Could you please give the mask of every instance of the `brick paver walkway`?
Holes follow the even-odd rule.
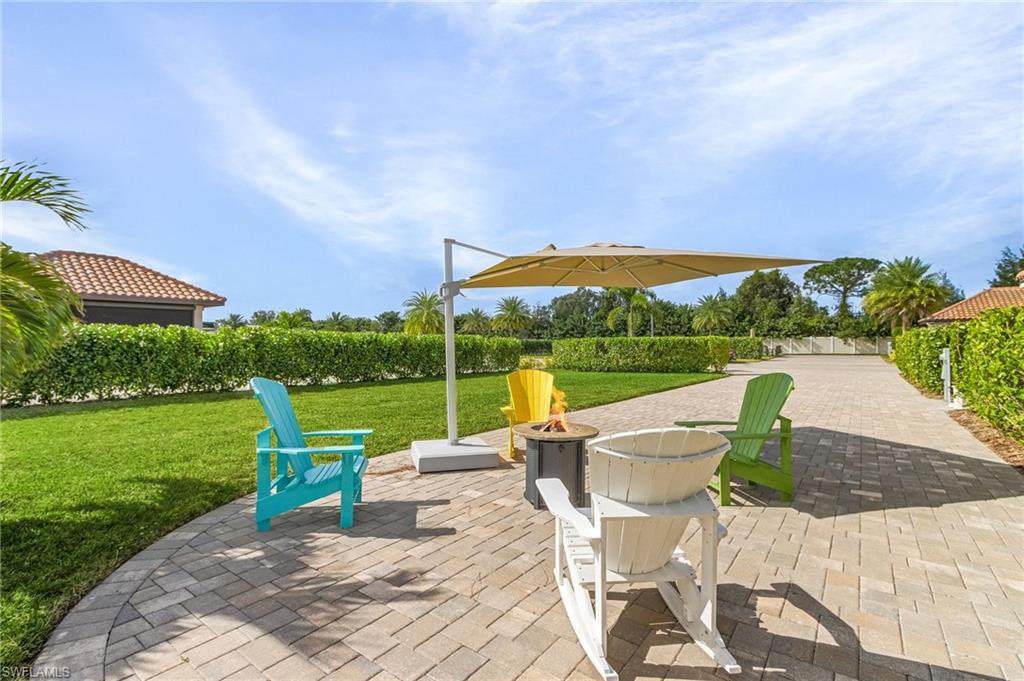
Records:
[[[336,500],[286,514],[268,533],[256,533],[249,496],[183,526],[127,563],[80,603],[54,633],[36,664],[71,668],[75,678],[138,679],[339,679],[415,680],[590,679],[594,675],[564,615],[551,576],[552,522],[522,499],[523,467],[422,476],[400,468],[408,459],[401,453],[375,459],[353,530],[339,530]],[[922,397],[878,358],[803,357],[740,366],[726,379],[579,412],[573,416],[605,431],[667,425],[677,418],[733,417],[749,375],[769,371],[791,372],[798,386],[786,410],[794,420],[796,501],[787,507],[761,488],[741,490],[739,505],[722,510],[730,534],[721,547],[720,628],[749,679],[846,680],[1024,678],[1023,478],[947,417],[939,402]],[[611,656],[623,679],[703,679],[721,675],[672,622],[653,588],[621,589],[613,602],[617,619],[611,631]],[[505,435],[496,430],[485,437],[499,445]]]

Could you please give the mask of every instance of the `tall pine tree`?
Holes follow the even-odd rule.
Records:
[[[1011,247],[1008,246],[1003,248],[999,259],[996,264],[994,278],[989,281],[990,286],[994,287],[1017,286],[1019,283],[1016,278],[1017,273],[1024,270],[1024,245],[1015,253]]]

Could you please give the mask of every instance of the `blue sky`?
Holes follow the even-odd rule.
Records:
[[[733,251],[817,258],[919,255],[948,273],[969,294],[984,287],[1001,247],[1024,242],[1022,67],[1024,12],[1021,4],[557,4],[439,5],[415,4],[3,4],[3,158],[46,161],[50,170],[73,178],[93,209],[89,232],[72,233],[44,212],[16,204],[3,208],[4,240],[31,251],[64,248],[124,255],[228,296],[228,307],[207,311],[207,319],[264,308],[371,315],[399,307],[410,292],[440,283],[441,237],[450,236],[508,253],[605,241],[685,249]],[[721,286],[732,291],[742,274],[661,287],[659,296],[684,302]],[[475,290],[459,307],[491,306],[509,292],[542,302],[565,289]],[[462,254],[456,268],[463,277],[494,262],[486,256]]]

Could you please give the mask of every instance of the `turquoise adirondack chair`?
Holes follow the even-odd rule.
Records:
[[[795,385],[792,377],[784,373],[772,373],[753,378],[747,383],[738,421],[677,421],[676,426],[697,427],[711,425],[735,425],[734,431],[722,432],[732,443],[732,448],[719,464],[719,481],[710,486],[720,492],[720,505],[731,505],[730,481],[733,476],[743,478],[754,484],[761,484],[779,491],[784,501],[791,501],[793,496],[792,453],[792,421],[781,415],[782,408]],[[780,467],[760,459],[765,445],[772,438],[780,441]],[[780,429],[772,430],[777,420]]]
[[[368,463],[364,453],[363,439],[373,430],[347,430],[302,432],[284,384],[257,376],[250,381],[250,387],[263,408],[270,425],[258,433],[256,438],[257,480],[256,520],[258,530],[265,531],[271,529],[271,518],[332,493],[340,493],[340,526],[347,529],[353,525],[354,503],[362,501],[362,479]],[[353,444],[339,446],[307,447],[305,437],[350,437]],[[340,461],[317,465],[311,460],[314,454],[339,454]],[[276,476],[271,473],[271,454],[276,454]]]

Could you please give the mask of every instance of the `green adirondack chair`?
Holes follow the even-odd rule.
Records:
[[[256,520],[258,530],[265,531],[271,529],[271,518],[332,493],[340,493],[340,526],[347,529],[353,525],[354,503],[362,501],[362,479],[367,467],[363,439],[373,430],[346,430],[302,432],[284,384],[257,376],[250,381],[250,387],[263,408],[270,425],[256,436],[257,480]],[[312,447],[306,445],[305,437],[348,437],[353,442],[349,445]],[[314,454],[338,454],[340,461],[317,465],[311,460]],[[276,453],[276,476],[271,474],[271,457]]]
[[[677,421],[676,426],[697,427],[711,425],[733,425],[735,430],[721,433],[731,441],[733,447],[719,465],[719,482],[710,486],[719,491],[721,505],[731,505],[730,481],[733,476],[780,491],[783,500],[791,501],[793,497],[792,446],[791,420],[781,415],[782,408],[794,387],[793,377],[783,373],[773,373],[757,377],[748,381],[737,421]],[[778,439],[780,443],[780,466],[776,467],[760,458],[767,440]],[[777,420],[779,424],[778,430],[772,430]]]

